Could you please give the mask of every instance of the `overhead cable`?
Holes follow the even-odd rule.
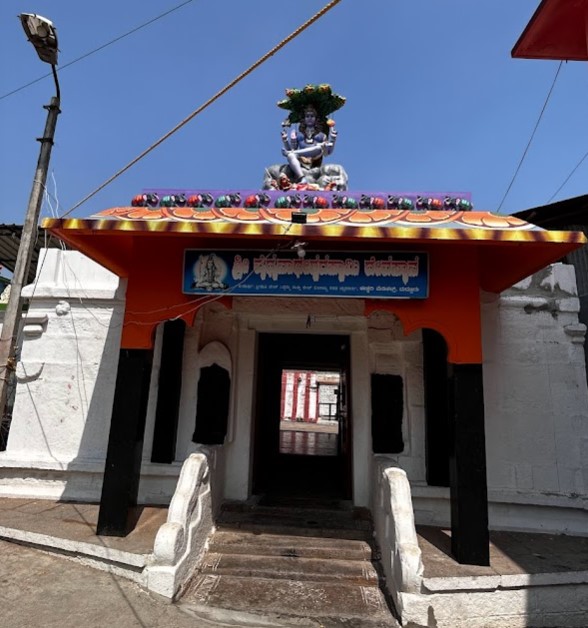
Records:
[[[185,1],[161,14],[149,20],[104,44],[84,54],[69,62],[59,66],[60,73],[65,69],[94,54],[129,36],[187,5],[195,0],[185,0]],[[47,73],[28,83],[5,94],[0,97],[0,101],[27,88],[48,77],[52,76],[52,73]]]
[[[547,203],[550,203],[567,183],[582,164],[588,156],[588,152],[586,152],[570,173],[563,182],[552,195],[548,200]]]
[[[502,207],[511,189],[523,163],[533,140],[549,101],[564,61],[560,61],[552,83],[536,123],[525,149],[513,176],[497,209],[497,213],[500,213]]]

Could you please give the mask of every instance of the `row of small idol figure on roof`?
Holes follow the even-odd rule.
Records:
[[[357,196],[333,194],[329,197],[319,194],[292,194],[276,197],[273,206],[277,208],[298,208],[302,207],[319,209],[336,208],[371,210],[394,209],[413,211],[469,211],[474,208],[470,200],[462,198],[447,196],[443,198],[436,197],[418,196],[413,201],[411,198],[391,195],[386,196],[361,194]],[[272,198],[267,194],[262,192],[246,196],[243,201],[240,193],[224,194],[214,197],[208,193],[188,195],[180,194],[165,195],[161,197],[156,193],[139,194],[132,199],[131,204],[135,207],[181,207],[208,208],[213,206],[219,208],[242,207],[253,209],[268,207],[272,204]]]

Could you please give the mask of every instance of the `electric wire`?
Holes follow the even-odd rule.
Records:
[[[212,104],[271,57],[315,22],[340,2],[342,0],[332,0],[313,16],[261,57],[244,71],[185,118],[168,132],[142,152],[93,191],[77,203],[61,217],[64,218],[111,183],[166,140]]]
[[[567,183],[586,159],[588,156],[588,152],[586,152],[559,187],[557,189],[548,200],[547,203],[551,203],[551,202],[557,195]]]
[[[185,1],[161,14],[147,21],[100,46],[60,66],[59,69],[60,73],[65,69],[81,61],[123,39],[131,35],[174,12],[195,0],[185,0]],[[23,90],[52,75],[53,73],[49,72],[28,83],[5,94],[0,97],[0,101]]]
[[[500,213],[502,207],[511,189],[525,159],[540,123],[549,101],[559,75],[564,61],[560,61],[552,83],[534,128],[524,151],[513,176],[497,209],[497,213]]]

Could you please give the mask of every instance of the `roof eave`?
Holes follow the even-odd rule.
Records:
[[[588,60],[588,49],[586,41],[586,14],[588,6],[588,1],[550,0],[542,0],[510,53],[513,58],[551,60],[584,61]]]

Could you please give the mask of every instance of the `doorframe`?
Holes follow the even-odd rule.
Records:
[[[370,508],[372,504],[373,468],[374,458],[371,447],[371,411],[370,374],[372,370],[370,365],[368,336],[366,328],[359,330],[349,331],[350,345],[350,405],[353,434],[352,447],[352,488],[353,502],[356,507],[365,507]]]
[[[261,331],[257,333],[256,344],[255,375],[253,386],[254,394],[252,425],[252,441],[251,464],[252,492],[264,492],[266,474],[276,469],[271,465],[279,464],[279,411],[281,396],[281,377],[284,369],[292,369],[314,371],[338,371],[345,374],[347,393],[346,411],[347,451],[338,453],[337,459],[343,463],[342,498],[350,499],[353,492],[353,422],[351,412],[352,381],[351,370],[351,339],[349,333],[303,333],[275,331]],[[327,348],[325,354],[314,353],[314,348],[300,348],[296,343],[296,337],[304,338],[304,343],[313,338],[322,338],[325,344],[339,341],[347,345],[344,353],[336,354]],[[262,396],[269,377],[271,377],[271,394],[269,404],[277,409],[276,425],[270,424],[271,417],[268,422],[268,407],[262,403]],[[272,354],[271,347],[279,344],[286,352],[282,361],[279,350]],[[267,359],[264,365],[264,355]]]
[[[254,392],[256,361],[257,333],[295,333],[306,332],[307,309],[296,314],[281,312],[272,317],[259,313],[259,297],[242,303],[250,311],[240,311],[236,344],[234,396],[233,415],[231,419],[231,437],[225,446],[225,471],[222,496],[226,499],[240,501],[248,499],[252,494],[253,438],[255,399]],[[352,451],[352,503],[358,507],[372,507],[373,456],[371,449],[371,431],[370,422],[371,404],[369,396],[370,359],[366,317],[360,312],[341,314],[326,312],[312,323],[312,333],[348,335],[350,339],[350,413],[353,432]]]

